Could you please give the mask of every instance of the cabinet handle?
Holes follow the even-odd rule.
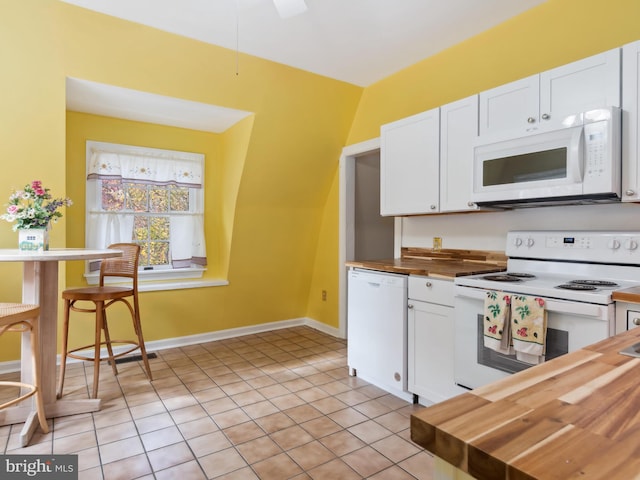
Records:
[[[527,122],[530,124],[536,123],[534,122],[536,121],[534,117],[528,117]]]
[[[633,196],[635,195],[635,191],[630,189],[629,189],[625,191],[625,195],[628,196]]]
[[[414,305],[412,304],[408,304],[408,309],[413,309],[414,307]]]
[[[467,203],[468,207],[474,207],[477,205],[474,202],[470,201]]]
[[[432,282],[427,282],[425,283],[426,287],[431,288],[433,286]]]
[[[436,205],[432,204],[430,207],[431,210],[435,210],[437,207]]]
[[[546,113],[545,112],[542,116],[543,121],[544,120],[546,120],[550,119],[550,115]]]
[[[634,318],[633,320],[633,324],[637,326],[640,326],[640,318]]]

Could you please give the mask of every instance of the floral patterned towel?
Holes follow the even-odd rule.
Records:
[[[541,362],[545,353],[545,346],[547,319],[544,300],[540,298],[518,295],[514,295],[512,299],[511,324],[513,345],[517,358],[528,363],[536,364]]]
[[[510,308],[510,296],[502,292],[492,291],[487,291],[484,303],[484,346],[504,354],[512,354],[509,314]]]

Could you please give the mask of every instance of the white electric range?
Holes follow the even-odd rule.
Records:
[[[508,257],[506,273],[468,276],[455,278],[455,383],[468,388],[475,388],[531,366],[512,355],[504,355],[484,346],[483,325],[484,300],[488,291],[498,291],[544,298],[547,317],[546,355],[543,360],[547,360],[615,335],[615,304],[612,298],[612,291],[640,284],[640,231],[514,231],[507,234],[506,253]]]

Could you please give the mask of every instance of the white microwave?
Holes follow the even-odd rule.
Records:
[[[511,208],[528,206],[610,202],[619,201],[621,186],[621,112],[619,108],[611,107],[581,113],[566,118],[563,128],[535,133],[522,137],[487,140],[483,138],[474,147],[473,182],[472,200],[480,206]]]

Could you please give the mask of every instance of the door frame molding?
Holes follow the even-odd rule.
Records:
[[[354,259],[355,245],[355,213],[354,209],[355,203],[354,193],[355,187],[355,160],[359,157],[373,152],[380,151],[380,137],[344,147],[340,156],[339,169],[339,234],[338,263],[339,281],[338,285],[339,295],[339,335],[343,338],[347,338],[347,271],[346,262]],[[401,233],[401,219],[396,217],[394,229],[394,257],[400,257]]]

